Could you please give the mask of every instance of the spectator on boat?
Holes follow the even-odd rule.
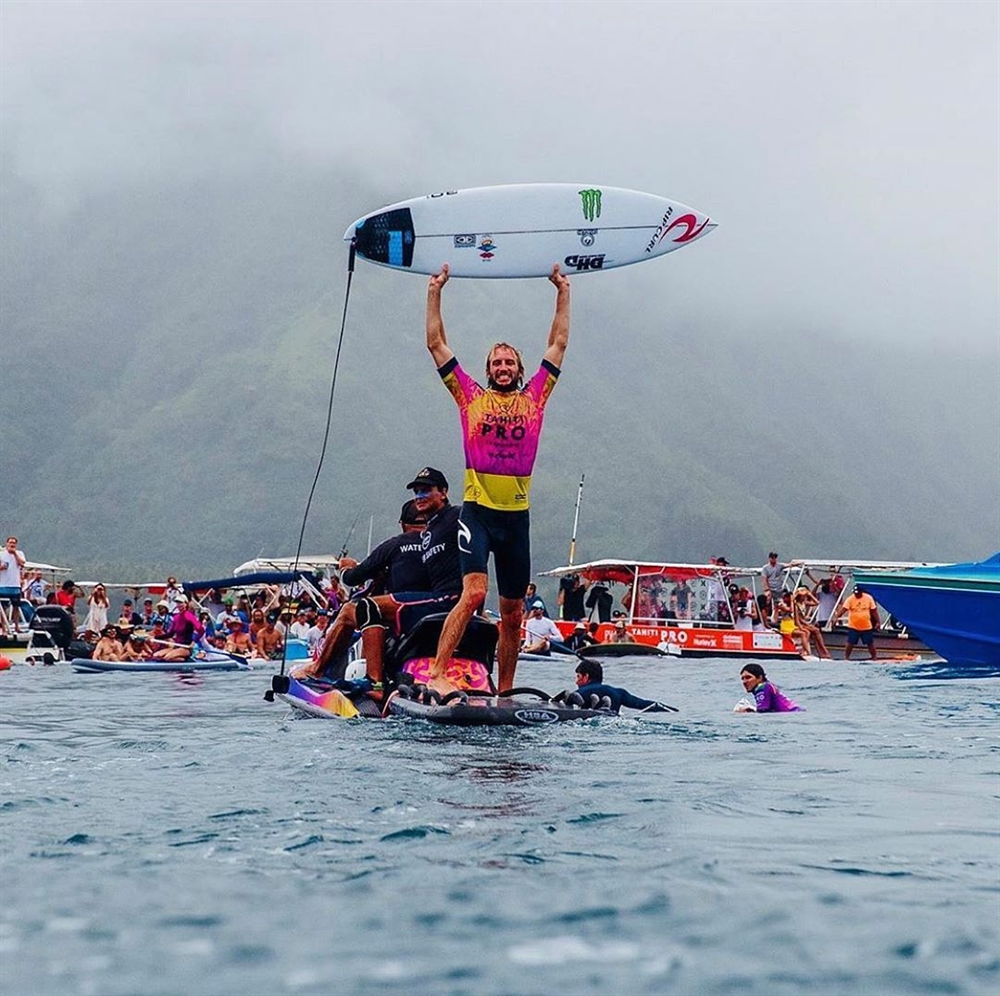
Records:
[[[110,601],[104,585],[98,582],[94,587],[87,599],[89,609],[88,614],[84,622],[84,628],[102,633],[108,624],[108,612],[110,605]]]
[[[669,603],[675,619],[682,620],[691,620],[694,600],[693,593],[685,578],[681,578],[672,587],[669,594]]]
[[[566,697],[569,702],[575,696],[579,696],[585,706],[599,705],[602,699],[609,699],[612,712],[618,714],[623,706],[632,709],[648,712],[677,712],[674,708],[658,701],[645,699],[635,696],[626,689],[605,684],[602,665],[594,660],[583,660],[577,666],[575,674],[576,690]]]
[[[185,660],[190,657],[194,643],[202,637],[204,631],[196,613],[188,601],[187,596],[182,594],[176,603],[176,609],[167,631],[167,641],[170,645],[163,647],[154,653],[153,657],[160,660],[175,661]]]
[[[17,536],[9,536],[0,554],[0,597],[8,601],[10,606],[10,618],[15,630],[22,621],[21,604],[23,595],[22,588],[22,576],[26,563],[26,557],[18,547]]]
[[[633,642],[632,638],[627,632],[626,623],[623,619],[619,619],[615,624],[614,631],[608,643],[629,643]]]
[[[784,695],[777,686],[768,680],[762,667],[755,663],[749,663],[741,669],[740,677],[746,692],[754,696],[754,703],[740,702],[733,711],[740,712],[784,712],[803,711],[801,707]]]
[[[871,661],[877,659],[877,652],[874,640],[874,632],[879,624],[878,610],[874,599],[859,586],[855,584],[852,595],[846,598],[834,618],[834,624],[846,614],[848,618],[847,624],[848,628],[845,647],[845,660],[849,660],[859,641],[868,647]]]
[[[812,591],[817,600],[817,606],[814,618],[815,624],[823,628],[827,628],[839,597],[839,592],[835,589],[832,578],[824,578],[814,584]]]
[[[276,620],[273,613],[269,613],[265,618],[264,626],[257,631],[256,644],[259,655],[267,660],[280,656],[284,643],[283,635],[276,625]]]
[[[154,623],[158,620],[162,622],[165,628],[168,627],[171,619],[171,614],[169,609],[169,605],[165,599],[162,599],[157,602],[156,608],[156,612],[153,618]]]
[[[823,659],[830,659],[830,655],[823,638],[822,632],[818,626],[811,621],[813,611],[819,603],[817,598],[804,586],[800,586],[792,596],[793,618],[796,629],[801,635],[804,656],[812,656],[811,642],[815,641],[818,656]]]
[[[599,641],[589,632],[586,624],[582,622],[578,622],[575,626],[572,635],[565,641],[568,649],[574,652],[578,651],[585,647],[597,644]]]
[[[83,596],[82,590],[71,580],[66,580],[62,584],[55,596],[55,603],[67,610],[73,619],[75,628],[76,625],[76,613],[75,608],[77,599]]]
[[[329,622],[329,614],[324,610],[320,610],[317,614],[314,622],[307,635],[306,640],[310,655],[315,659],[325,638]]]
[[[592,643],[595,644],[599,644],[602,642],[599,634],[600,624],[596,622],[590,622],[588,626],[588,633]]]
[[[170,576],[167,580],[164,592],[164,599],[168,604],[168,611],[172,614],[176,611],[182,600],[186,602],[186,597],[182,587],[174,576]]]
[[[129,632],[127,640],[122,643],[122,661],[139,661],[148,659],[153,654],[147,638],[147,633],[141,629],[134,629]]]
[[[548,656],[552,649],[564,653],[569,652],[569,648],[562,642],[562,636],[561,632],[552,620],[544,615],[545,607],[541,600],[537,599],[532,603],[530,614],[524,624],[525,632],[525,637],[521,652]]]
[[[39,606],[45,604],[47,600],[47,591],[51,586],[44,578],[40,569],[29,572],[25,580],[24,589],[24,595],[28,602],[33,606]]]
[[[245,591],[238,592],[236,607],[236,611],[240,614],[245,626],[248,626],[252,609],[249,597]]]
[[[167,622],[163,617],[157,616],[154,621],[153,625],[148,638],[148,643],[150,651],[150,656],[155,655],[155,652],[165,647],[168,639],[167,628]]]
[[[117,629],[114,625],[108,624],[102,628],[101,636],[93,650],[92,659],[100,661],[121,661],[124,649],[118,639]]]
[[[557,597],[557,604],[560,609],[560,618],[569,621],[581,621],[587,616],[584,602],[588,583],[578,575],[574,574],[567,577],[560,579]]]
[[[143,600],[141,612],[139,614],[139,622],[136,624],[147,632],[151,631],[155,616],[154,603],[152,597],[148,597]]]
[[[740,631],[750,631],[754,630],[759,619],[756,604],[749,591],[745,589],[738,589],[734,599],[734,609],[735,613],[734,628]]]
[[[714,621],[721,622],[731,622],[731,616],[727,594],[727,586],[730,582],[731,575],[721,569],[717,575],[706,580],[706,602],[710,618]],[[712,557],[709,562],[718,568],[729,566],[726,557]]]
[[[202,608],[198,613],[198,617],[203,629],[206,638],[211,639],[215,634],[215,624],[210,613],[206,609]]]
[[[238,619],[242,622],[247,621],[236,611],[233,597],[227,597],[224,602],[224,609],[216,619],[216,628],[226,635],[231,631],[231,625],[234,620]]]
[[[277,616],[275,627],[282,637],[283,641],[289,639],[289,631],[295,617],[293,609],[290,606],[286,605],[282,607]]]
[[[797,645],[802,656],[808,656],[806,643],[803,632],[796,626],[794,606],[792,600],[792,593],[784,590],[778,600],[774,613],[780,634],[789,636]]]
[[[549,617],[548,611],[543,599],[537,593],[537,586],[533,583],[529,583],[526,588],[523,603],[523,612],[524,618],[528,618],[532,612],[535,602],[541,602],[544,616]]]
[[[251,641],[256,644],[257,636],[260,631],[265,625],[265,612],[260,608],[254,608],[251,614],[251,618],[248,631]]]
[[[769,629],[769,598],[767,594],[761,593],[756,596],[754,600],[756,611],[756,617],[754,621],[754,630],[759,632]]]
[[[123,602],[120,617],[128,620],[128,623],[133,626],[140,625],[142,618],[140,614],[134,610],[134,604],[131,599],[127,598]]]
[[[216,589],[212,588],[206,592],[203,604],[204,609],[208,611],[214,621],[225,608],[224,600],[225,594],[224,589]]]
[[[289,627],[289,638],[306,641],[311,627],[307,617],[307,610],[300,607],[297,611],[295,616]]]
[[[248,657],[255,656],[255,648],[244,626],[242,619],[237,618],[232,623],[224,648],[226,653]]]
[[[779,563],[777,552],[771,550],[768,554],[768,561],[762,566],[762,575],[764,587],[764,592],[768,597],[768,606],[770,618],[773,624],[778,624],[779,620],[777,615],[778,607],[784,587],[784,578],[787,565]]]
[[[589,616],[592,620],[596,611],[599,623],[610,622],[613,605],[613,598],[606,584],[601,581],[593,583],[585,601],[585,607],[590,610]]]

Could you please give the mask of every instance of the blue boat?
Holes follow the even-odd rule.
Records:
[[[916,568],[908,571],[879,573],[855,572],[854,580],[928,645],[951,664],[1000,665],[1000,551],[985,561],[933,567]]]

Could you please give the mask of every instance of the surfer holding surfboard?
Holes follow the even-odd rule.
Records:
[[[529,493],[546,404],[558,377],[570,333],[570,281],[555,264],[548,278],[556,288],[556,307],[544,356],[536,373],[524,384],[524,367],[520,352],[507,343],[497,343],[486,356],[486,389],[464,371],[447,342],[441,310],[441,292],[449,277],[448,263],[429,280],[426,316],[426,344],[444,383],[459,406],[466,462],[463,503],[459,524],[459,547],[463,580],[462,594],[444,623],[432,672],[431,686],[440,689],[451,688],[444,676],[450,659],[472,616],[483,606],[488,589],[488,559],[492,552],[501,614],[498,650],[498,686],[501,691],[513,687],[518,654],[524,593],[530,578]]]

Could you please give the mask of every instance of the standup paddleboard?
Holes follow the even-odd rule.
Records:
[[[565,274],[597,272],[648,260],[689,245],[716,227],[707,215],[686,205],[651,194],[593,184],[546,183],[494,186],[436,193],[393,204],[364,216],[346,230],[344,241],[354,241],[357,254],[372,263],[427,275],[436,274],[447,261],[451,276],[499,278],[548,276],[556,262]]]

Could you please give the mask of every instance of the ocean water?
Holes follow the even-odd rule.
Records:
[[[1000,688],[996,675],[859,663],[768,665],[769,676],[808,711],[772,716],[734,715],[740,662],[612,662],[606,679],[681,708],[669,717],[623,718],[524,730],[458,730],[414,722],[293,720],[286,706],[262,701],[268,674],[215,674],[196,681],[167,675],[76,675],[67,667],[18,667],[1,675],[0,994],[92,994],[328,994],[963,993],[995,996],[1000,989]],[[572,683],[558,665],[520,665],[518,682],[556,690]]]

